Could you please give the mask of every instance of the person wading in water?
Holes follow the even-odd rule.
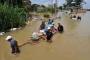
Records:
[[[48,27],[48,31],[46,32],[46,36],[47,42],[52,42],[52,39],[51,39],[53,35],[52,31],[51,31],[50,27]]]
[[[64,32],[63,26],[59,23],[58,24],[58,29],[57,27],[58,31],[59,32],[61,33]]]
[[[18,47],[18,43],[15,39],[14,40],[12,36],[7,36],[6,41],[8,41],[10,44],[12,50],[11,53],[14,54],[20,53],[19,46]]]
[[[40,30],[41,30],[45,29],[45,25],[46,27],[45,22],[46,21],[42,21],[41,25],[40,26]]]

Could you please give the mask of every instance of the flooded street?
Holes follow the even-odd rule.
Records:
[[[58,34],[60,33],[55,34],[53,38],[53,42],[51,43],[49,43],[44,40],[40,40],[40,42],[39,43],[34,45],[30,44],[22,45],[24,46],[20,47],[21,52],[20,54],[16,56],[11,54],[10,52],[10,48],[8,43],[7,42],[6,40],[5,42],[5,38],[7,35],[11,35],[14,36],[19,43],[19,45],[21,45],[26,42],[27,42],[28,38],[31,34],[32,32],[37,31],[38,31],[39,26],[41,22],[40,20],[38,21],[30,21],[32,22],[23,29],[18,31],[8,33],[4,36],[1,36],[0,39],[0,60],[90,60],[90,27],[89,29],[90,23],[90,12],[86,12],[88,13],[82,14],[82,20],[80,21],[71,20],[66,14],[62,16],[62,19],[59,19],[55,21],[56,25],[58,22],[62,22],[61,23],[64,27],[64,33],[62,34]]]

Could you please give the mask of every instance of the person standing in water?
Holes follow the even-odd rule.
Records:
[[[45,25],[46,27],[45,22],[46,21],[42,21],[41,25],[40,26],[40,30],[41,30],[45,29]]]
[[[59,23],[58,22],[58,27],[57,28],[58,32],[62,33],[64,31],[63,26]]]
[[[52,24],[54,22],[53,19],[49,19],[48,21],[48,25]]]
[[[51,42],[52,40],[51,39],[53,35],[52,31],[51,31],[50,27],[48,27],[48,31],[46,32],[46,36],[47,42]]]
[[[81,16],[79,16],[78,15],[77,20],[81,20]]]
[[[14,54],[20,53],[19,46],[18,47],[18,42],[15,40],[14,40],[12,36],[7,36],[6,41],[8,41],[10,43],[11,49],[12,50],[11,53]]]

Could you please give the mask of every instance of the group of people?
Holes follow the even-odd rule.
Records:
[[[31,37],[32,42],[33,41],[37,41],[42,38],[43,39],[48,41],[46,42],[52,42],[52,38],[55,33],[58,32],[62,33],[64,31],[63,27],[59,22],[57,27],[55,27],[55,26],[53,22],[55,22],[53,20],[49,19],[47,23],[44,21],[43,20],[40,26],[39,31],[40,32],[33,32],[32,36]],[[20,53],[20,48],[19,50],[18,42],[11,36],[7,36],[6,38],[6,42],[7,40],[10,44],[12,52],[11,50],[12,55],[13,54],[17,54]]]
[[[53,35],[57,32],[63,33],[62,32],[64,31],[63,27],[59,22],[57,28],[54,24],[54,20],[53,19],[49,19],[48,22],[42,21],[41,26],[40,24],[39,32],[33,32],[32,37],[31,37],[33,41],[36,41],[42,38],[45,40],[47,40],[47,42],[51,42],[52,40]]]
[[[81,16],[73,15],[69,16],[72,18],[70,19],[77,20],[81,20]]]

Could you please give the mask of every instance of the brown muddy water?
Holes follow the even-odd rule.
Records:
[[[31,34],[34,31],[38,31],[38,28],[41,22],[42,21],[33,21],[23,29],[21,30],[8,33],[4,36],[1,36],[0,39],[0,60],[90,60],[90,27],[89,29],[90,23],[90,12],[86,12],[88,13],[82,14],[82,19],[81,21],[77,21],[69,19],[67,15],[63,15],[62,20],[56,20],[55,23],[61,22],[62,25],[63,23],[64,29],[64,33],[62,34],[58,34],[60,33],[55,34],[52,40],[54,41],[51,43],[49,43],[44,40],[40,40],[39,43],[38,43],[34,45],[30,44],[26,44],[21,47],[20,48],[21,52],[20,54],[15,56],[16,55],[12,55],[10,52],[10,48],[9,45],[7,41],[5,41],[5,37],[8,35],[10,35],[14,36],[19,43],[19,45],[23,45],[22,44],[27,42],[28,38]]]

